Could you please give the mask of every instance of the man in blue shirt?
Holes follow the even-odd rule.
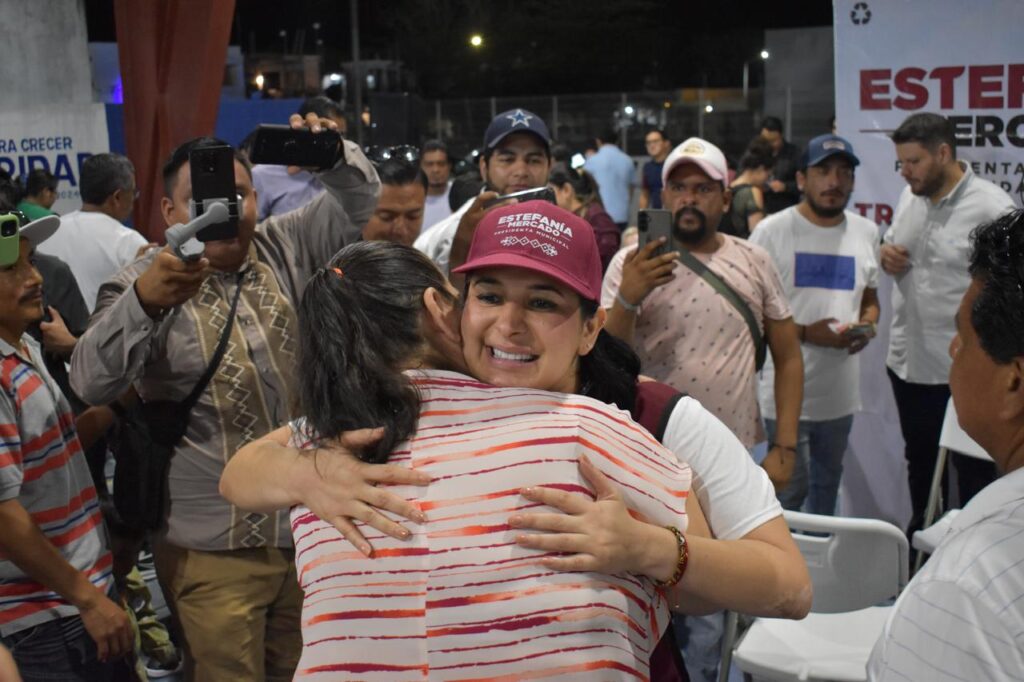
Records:
[[[652,129],[645,135],[645,148],[651,159],[645,163],[642,169],[642,178],[641,193],[639,199],[639,209],[661,209],[662,173],[663,164],[672,148],[671,142],[666,136],[663,130],[657,129]]]
[[[632,159],[616,146],[618,135],[612,128],[600,135],[596,140],[598,150],[586,162],[584,169],[597,180],[601,200],[605,209],[621,230],[627,226],[632,187],[634,183],[635,168]]]

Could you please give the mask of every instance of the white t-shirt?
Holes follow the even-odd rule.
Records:
[[[90,314],[94,311],[99,287],[127,265],[135,260],[138,250],[149,242],[141,234],[103,213],[94,211],[76,211],[61,217],[61,226],[54,235],[37,248],[40,253],[57,257],[68,264],[77,282]]]
[[[726,540],[738,539],[772,519],[781,516],[782,508],[775,495],[774,489],[764,469],[755,463],[744,446],[728,427],[693,398],[685,397],[680,399],[673,410],[665,430],[662,443],[678,457],[681,462],[689,465],[692,472],[691,489],[697,496],[710,528],[716,538]]]
[[[476,197],[465,202],[459,209],[446,218],[422,231],[413,246],[429,257],[447,277],[449,273],[451,248],[462,216],[466,213]]]
[[[875,223],[850,211],[845,212],[845,221],[836,227],[821,227],[809,222],[794,206],[763,219],[749,239],[767,250],[777,267],[796,323],[803,325],[833,317],[840,323],[858,322],[865,288],[877,288],[879,275],[879,231]],[[801,419],[811,421],[829,420],[852,414],[860,409],[859,355],[851,355],[844,349],[827,348],[806,343],[802,347],[804,366],[804,392]],[[775,419],[774,384],[774,367],[769,356],[763,369],[759,389],[761,409],[766,418]]]
[[[452,212],[449,201],[449,196],[452,185],[452,181],[449,181],[443,193],[438,195],[433,195],[427,194],[425,203],[422,226],[423,224],[424,231],[452,214]]]

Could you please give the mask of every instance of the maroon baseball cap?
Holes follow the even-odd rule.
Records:
[[[600,299],[602,272],[596,239],[592,227],[586,220],[547,201],[535,200],[501,207],[487,212],[476,227],[470,247],[467,261],[452,272],[465,273],[491,267],[517,267],[547,275],[578,293],[585,300],[596,301]]]

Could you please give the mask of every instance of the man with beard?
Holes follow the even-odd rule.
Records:
[[[675,148],[664,161],[662,203],[673,215],[674,248],[686,250],[736,293],[757,324],[758,340],[738,308],[703,277],[679,262],[676,251],[656,256],[657,241],[639,249],[631,247],[621,250],[610,263],[604,279],[601,304],[608,310],[606,330],[631,344],[642,360],[643,373],[695,398],[722,420],[749,449],[765,439],[757,398],[755,347],[760,337],[766,340],[775,365],[776,432],[763,465],[778,490],[785,486],[795,464],[803,380],[802,361],[798,333],[777,272],[769,255],[760,247],[716,230],[729,204],[726,160],[720,149],[704,140],[692,137]],[[721,614],[701,618],[688,618],[676,626],[692,679],[714,679],[720,652]]]
[[[892,135],[902,175],[908,184],[899,200],[891,227],[886,232],[880,254],[882,270],[896,278],[892,301],[893,319],[887,363],[904,437],[912,511],[908,535],[921,527],[934,470],[939,435],[950,393],[948,382],[951,361],[947,351],[955,334],[953,316],[971,281],[968,273],[969,233],[975,226],[990,221],[1014,208],[1012,199],[997,186],[974,175],[969,165],[956,159],[956,141],[952,124],[943,115],[920,113],[908,117]],[[995,472],[991,463],[954,455],[961,504],[965,504],[972,495],[993,480]]]
[[[845,210],[854,186],[854,168],[860,163],[847,140],[830,134],[813,138],[804,152],[796,178],[804,197],[799,204],[763,219],[749,240],[766,249],[776,264],[803,343],[804,383],[796,468],[788,486],[777,494],[784,508],[828,515],[834,513],[844,458],[854,413],[860,409],[859,353],[874,336],[878,315],[878,228],[872,221]],[[774,368],[769,360],[761,376],[760,401],[770,441],[775,431]]]
[[[522,108],[499,113],[486,128],[484,139],[484,147],[479,160],[480,174],[485,183],[484,191],[464,204],[450,216],[424,231],[413,245],[431,258],[446,275],[465,260],[475,227],[486,211],[494,206],[492,202],[500,195],[546,186],[551,165],[550,134],[545,122],[537,115]]]

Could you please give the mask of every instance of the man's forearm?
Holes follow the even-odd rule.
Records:
[[[860,309],[860,320],[871,322],[877,324],[880,317],[880,306],[876,288],[867,288],[863,294]]]
[[[798,355],[794,357],[787,357],[780,362],[775,360],[774,394],[776,405],[776,413],[777,423],[775,439],[777,443],[789,447],[795,447],[798,437],[799,419],[802,405],[803,383],[803,367],[802,358]]]
[[[0,502],[0,549],[7,558],[32,579],[55,592],[80,610],[90,607],[105,596],[90,581],[86,575],[72,566],[45,536],[17,499]]]
[[[611,308],[607,309],[607,315],[605,329],[608,333],[628,344],[632,345],[634,340],[636,321],[636,313],[625,309],[617,300]]]

